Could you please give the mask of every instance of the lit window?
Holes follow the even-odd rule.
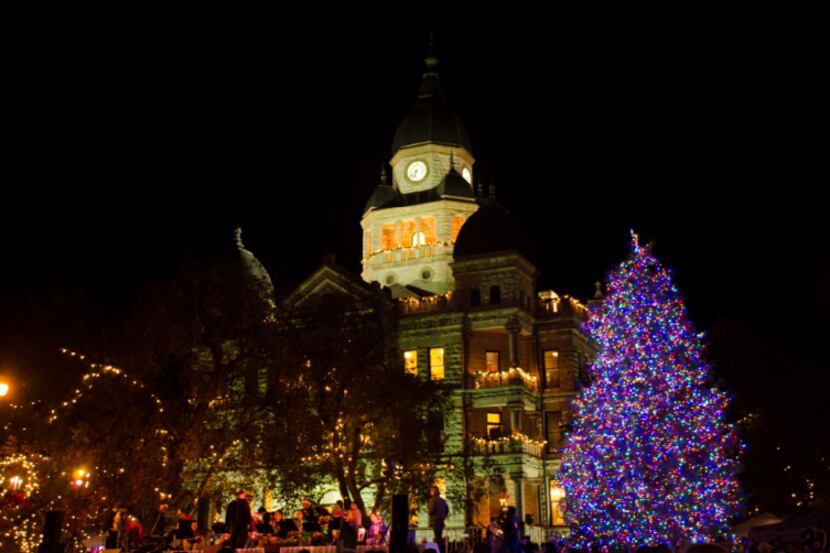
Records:
[[[401,231],[400,235],[401,237],[403,247],[409,247],[413,246],[413,235],[415,232],[415,220],[409,220],[407,221],[402,221],[400,225]]]
[[[451,233],[451,241],[455,242],[460,231],[465,221],[463,217],[459,216],[453,216],[452,222]]]
[[[398,246],[397,241],[397,225],[393,224],[384,224],[382,227],[382,249],[387,250],[396,248]]]
[[[545,377],[546,387],[555,388],[560,386],[559,351],[549,350],[544,350],[544,361]]]
[[[432,217],[421,217],[419,220],[419,226],[418,231],[423,234],[423,244],[434,244],[436,241],[436,220]]]
[[[430,348],[430,380],[443,380],[445,375],[444,368],[444,348]]]
[[[415,232],[412,236],[412,247],[416,247],[425,245],[425,234],[422,232]]]
[[[418,375],[417,350],[409,350],[404,352],[404,368],[406,373],[416,376]]]
[[[503,433],[502,420],[501,413],[497,412],[489,412],[486,414],[487,430],[487,435],[489,439],[494,439],[502,437]]]
[[[555,480],[550,480],[551,521],[552,526],[564,526],[565,524],[564,516],[565,498],[565,490],[561,487],[559,482]]]
[[[496,372],[500,370],[500,365],[499,352],[486,352],[486,370],[489,372]]]

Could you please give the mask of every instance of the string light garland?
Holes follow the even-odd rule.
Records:
[[[531,390],[537,390],[538,380],[536,376],[532,375],[520,367],[511,367],[500,371],[478,371],[474,374],[475,378],[475,389],[481,388],[498,387],[508,385],[518,381],[522,383],[525,387]]]
[[[592,370],[593,380],[575,401],[573,427],[567,436],[560,478],[566,493],[566,517],[581,545],[619,545],[674,544],[681,537],[698,543],[728,533],[730,517],[735,513],[741,498],[737,475],[742,448],[734,429],[723,417],[729,400],[725,392],[709,385],[711,373],[702,353],[701,334],[695,333],[671,275],[632,232],[632,253],[610,276],[608,295],[588,319],[587,332],[599,349]]]
[[[487,453],[492,454],[522,452],[526,452],[537,456],[542,454],[547,441],[543,440],[541,441],[533,439],[522,433],[514,432],[509,436],[505,436],[498,438],[491,439],[476,437],[471,438],[471,444],[474,451],[480,453]]]
[[[42,537],[36,518],[27,516],[32,498],[37,496],[40,489],[40,480],[38,474],[38,467],[45,459],[41,454],[3,453],[0,462],[0,550],[4,550],[6,546],[14,544],[25,553],[35,551]]]

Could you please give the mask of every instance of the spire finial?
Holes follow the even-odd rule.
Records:
[[[241,237],[242,234],[242,230],[240,226],[237,226],[234,231],[234,236],[235,242],[236,244],[239,249],[243,249],[244,247]]]
[[[424,61],[428,72],[433,72],[436,66],[437,66],[438,60],[434,53],[435,49],[434,37],[434,33],[432,29],[432,23],[430,20],[430,28],[428,40],[428,51],[427,56]]]
[[[603,297],[602,288],[602,284],[600,281],[596,281],[595,284],[595,290],[594,299],[602,299]]]

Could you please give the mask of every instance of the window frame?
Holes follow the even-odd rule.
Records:
[[[485,371],[489,373],[493,373],[501,371],[500,360],[500,351],[485,351]],[[491,354],[495,356],[495,369],[491,368],[490,358]]]
[[[542,351],[542,366],[544,374],[546,388],[561,388],[561,364],[559,351],[552,349],[546,349]],[[552,353],[551,358],[555,360],[555,367],[548,368],[547,363],[548,353]],[[555,370],[555,379],[550,378],[549,370],[552,375]]]
[[[559,410],[545,411],[545,440],[547,441],[546,448],[547,453],[556,453],[562,446],[562,433],[561,429],[563,417],[563,413],[561,409]],[[551,427],[553,422],[556,422],[554,430],[552,432]],[[556,438],[555,443],[551,438],[555,433]]]
[[[445,364],[445,348],[441,347],[437,347],[435,348],[429,348],[429,377],[431,381],[442,381],[446,379]],[[436,370],[439,366],[434,361],[434,357],[433,352],[437,352],[440,351],[441,362],[440,365],[440,375],[437,375]]]
[[[411,350],[405,350],[403,353],[404,372],[413,376],[418,376],[418,351],[416,348]],[[409,363],[410,358],[413,362]]]
[[[488,440],[496,439],[504,436],[504,423],[502,413],[498,411],[487,411],[485,415],[485,431]],[[498,430],[498,435],[494,437],[492,434],[492,430]],[[491,416],[497,417],[498,422],[492,421],[491,423]]]

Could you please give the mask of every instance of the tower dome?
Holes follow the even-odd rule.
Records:
[[[274,296],[274,287],[270,275],[260,261],[255,257],[253,253],[245,248],[242,242],[241,236],[242,232],[241,228],[237,227],[234,232],[235,243],[240,260],[242,264],[244,284],[251,288],[262,297],[263,300],[272,300]]]
[[[528,236],[507,210],[494,200],[490,199],[485,202],[466,222],[460,230],[454,249],[454,258],[459,259],[464,257],[479,256],[511,251],[518,252],[532,263],[534,255],[534,249]]]
[[[401,149],[426,143],[431,143],[462,147],[471,153],[472,145],[466,128],[461,120],[450,107],[443,93],[438,74],[435,69],[438,60],[431,54],[425,60],[426,68],[417,98],[413,106],[401,122],[394,136],[392,147],[393,154]]]

